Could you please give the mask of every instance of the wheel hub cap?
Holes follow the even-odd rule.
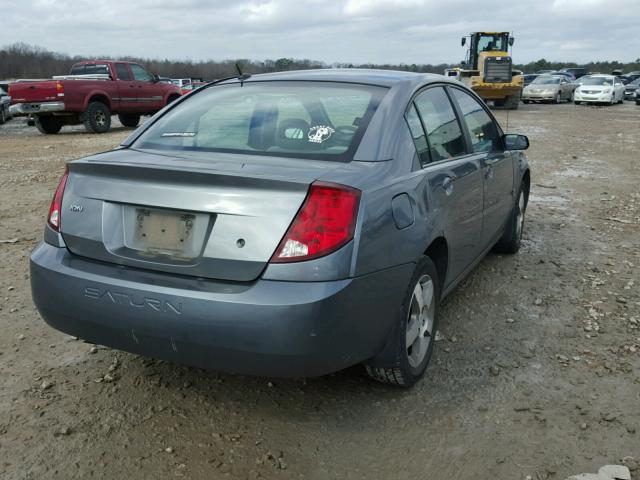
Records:
[[[434,290],[434,286],[433,281],[430,276],[424,275],[418,281],[414,289],[408,314],[406,329],[406,348],[409,364],[415,368],[421,364],[425,357],[433,337],[434,315],[435,311]]]

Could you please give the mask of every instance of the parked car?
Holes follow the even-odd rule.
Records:
[[[625,86],[639,78],[640,78],[640,74],[627,74],[619,77]]]
[[[576,79],[577,79],[584,76],[588,74],[586,68],[582,67],[566,67],[568,68],[563,68],[558,71],[562,73],[565,72],[570,74]]]
[[[582,103],[607,103],[611,104],[623,102],[625,89],[621,81],[616,77],[612,75],[593,75],[581,78],[582,84],[574,91],[574,102],[576,105]]]
[[[206,82],[193,82],[186,84],[181,87],[181,93],[184,95],[190,93],[194,90],[204,85],[206,85]]]
[[[524,74],[523,77],[523,85],[526,87],[528,85],[540,75],[537,74]]]
[[[570,72],[554,71],[556,72],[551,72],[550,75],[563,76],[569,81],[571,82],[575,82],[576,78],[573,74],[569,73]]]
[[[483,101],[468,88],[443,76],[373,70],[335,69],[243,76],[198,88],[138,128],[118,149],[70,162],[54,195],[43,240],[30,257],[32,296],[45,321],[55,328],[88,341],[167,360],[237,373],[273,376],[318,376],[364,362],[373,379],[409,387],[423,375],[433,351],[442,300],[493,247],[510,254],[519,250],[530,185],[530,171],[523,151],[529,146],[526,136],[505,134]]]
[[[577,86],[573,83],[568,81],[566,77],[562,75],[540,75],[530,84],[523,89],[522,100],[524,103],[535,102],[552,102],[558,104],[564,100],[571,101],[573,97],[573,92]]]
[[[640,77],[625,85],[624,92],[624,96],[625,100],[635,100],[636,98],[636,91],[640,86]]]
[[[10,110],[11,98],[5,90],[0,86],[0,124],[4,124],[7,120],[11,118]]]
[[[35,125],[42,134],[57,134],[64,125],[83,124],[88,132],[103,133],[109,131],[111,124],[111,114],[117,114],[121,123],[128,127],[136,127],[142,115],[153,114],[181,95],[179,89],[173,85],[160,82],[158,77],[149,73],[141,66],[135,63],[120,61],[95,60],[80,62],[72,66],[69,75],[54,77],[50,80],[40,81],[24,81],[11,84],[9,92],[12,98],[11,114],[16,115],[25,115],[35,119]]]

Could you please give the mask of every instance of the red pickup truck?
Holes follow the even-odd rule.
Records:
[[[177,86],[159,81],[158,77],[149,73],[141,66],[135,63],[120,61],[92,60],[73,64],[69,76],[54,76],[51,80],[37,81],[20,81],[9,85],[9,94],[12,99],[11,114],[29,116],[35,120],[35,124],[39,131],[46,134],[57,134],[63,125],[83,124],[88,132],[103,133],[109,131],[111,124],[111,114],[117,114],[121,123],[128,127],[137,127],[141,115],[152,115],[182,94]]]

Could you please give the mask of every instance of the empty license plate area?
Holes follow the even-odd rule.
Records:
[[[131,248],[143,254],[155,255],[160,254],[183,258],[192,258],[198,255],[200,249],[195,245],[194,234],[196,227],[196,215],[191,213],[145,208],[135,208],[134,223]]]

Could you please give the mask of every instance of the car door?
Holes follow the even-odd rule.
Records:
[[[562,78],[560,82],[560,87],[561,99],[570,99],[571,94],[570,91],[569,85],[570,85],[568,80],[564,78]]]
[[[136,86],[136,90],[137,102],[139,106],[139,111],[144,112],[154,112],[162,108],[164,100],[163,95],[163,86],[154,81],[154,77],[138,64],[130,64]]]
[[[115,107],[114,110],[123,112],[136,111],[138,107],[137,94],[137,85],[130,70],[129,65],[123,62],[116,62],[115,67],[117,80],[118,100],[114,99],[113,98]]]
[[[482,209],[482,178],[481,167],[478,157],[469,154],[467,142],[463,134],[459,121],[449,97],[443,86],[435,86],[420,92],[407,112],[409,122],[413,123],[412,134],[415,140],[420,131],[426,132],[426,137],[415,145],[421,145],[421,164],[427,178],[425,185],[428,190],[425,194],[428,199],[429,212],[439,221],[449,247],[449,268],[447,277],[452,281],[465,272],[479,255],[481,251]]]
[[[482,244],[486,249],[495,243],[503,233],[504,226],[513,206],[514,198],[513,186],[514,182],[513,161],[510,154],[504,151],[501,129],[482,103],[467,92],[459,88],[449,87],[450,92],[455,100],[458,107],[464,129],[469,137],[473,153],[480,156],[482,167],[483,191],[483,211]]]

